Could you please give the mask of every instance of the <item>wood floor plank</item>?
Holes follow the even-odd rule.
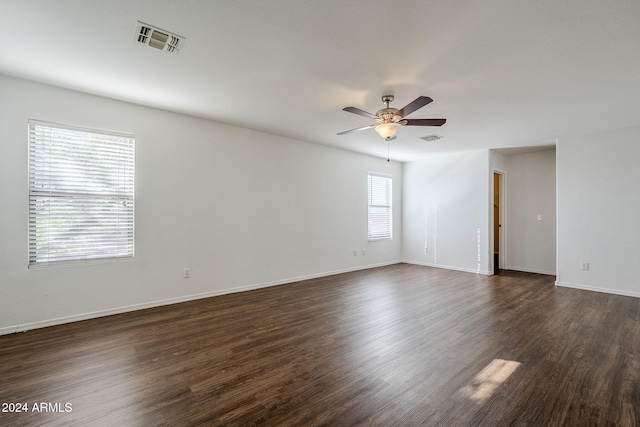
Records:
[[[490,276],[401,264],[116,315],[0,337],[0,403],[28,403],[28,413],[0,412],[0,426],[166,425],[171,426],[221,425],[242,426],[393,426],[636,426],[640,424],[640,299],[557,287],[552,276],[506,271]],[[73,410],[63,411],[67,402]]]

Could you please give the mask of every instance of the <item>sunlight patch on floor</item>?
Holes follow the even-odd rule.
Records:
[[[520,362],[499,359],[495,359],[475,376],[472,382],[460,389],[461,394],[466,397],[479,404],[487,400],[498,388],[502,384],[516,371],[521,364]]]

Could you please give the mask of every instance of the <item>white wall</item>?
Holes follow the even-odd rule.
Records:
[[[556,167],[555,150],[540,151],[507,156],[507,269],[515,270],[554,275],[556,274]],[[541,220],[537,219],[540,214]]]
[[[114,312],[295,280],[301,278],[396,262],[401,258],[401,239],[367,243],[367,172],[390,174],[394,179],[395,235],[400,237],[402,164],[341,150],[207,121],[6,77],[0,76],[0,192],[3,201],[0,211],[0,334]],[[27,268],[28,195],[27,174],[27,122],[29,118],[83,127],[129,133],[136,135],[136,232],[135,261],[31,270]],[[191,267],[191,279],[182,279],[183,267]]]
[[[451,269],[489,274],[488,248],[489,154],[487,150],[435,156],[429,159],[404,164],[403,182],[403,258],[405,262]]]
[[[580,288],[636,296],[640,296],[640,169],[637,164],[640,157],[640,126],[607,132],[560,138],[557,145],[558,215],[558,284]],[[580,267],[583,262],[589,262],[589,271],[583,271]]]

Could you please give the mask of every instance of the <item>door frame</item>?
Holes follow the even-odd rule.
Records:
[[[490,192],[491,193],[490,202],[490,237],[495,235],[494,222],[494,174],[498,174],[500,191],[499,200],[499,215],[501,228],[499,226],[499,244],[500,250],[498,260],[498,269],[508,269],[507,244],[507,171],[497,168],[492,168]],[[494,244],[494,237],[491,238],[489,261],[490,259],[491,272],[495,271],[494,260],[495,245]]]

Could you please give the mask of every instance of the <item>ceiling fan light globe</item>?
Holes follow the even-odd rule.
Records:
[[[375,129],[378,134],[385,139],[390,139],[396,136],[398,130],[401,126],[400,124],[393,122],[389,123],[383,123],[376,126]]]

